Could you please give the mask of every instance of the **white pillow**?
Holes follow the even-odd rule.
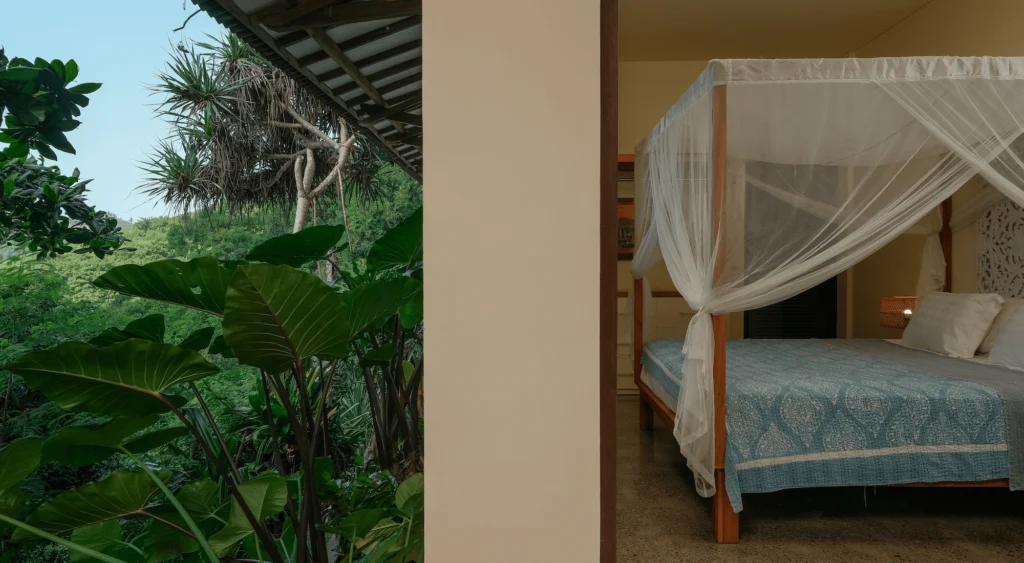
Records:
[[[987,335],[978,349],[978,353],[982,353],[986,354],[991,352],[998,338],[998,334],[1003,327],[1018,309],[1021,303],[1024,303],[1024,299],[1007,299],[1004,303],[999,313],[993,323]]]
[[[928,295],[917,305],[910,322],[903,335],[902,343],[905,345],[959,358],[972,358],[997,316],[1004,300],[998,294],[959,294],[936,292]]]
[[[989,356],[989,363],[1007,366],[1018,369],[1024,369],[1024,307],[1018,307],[1016,311],[1007,321],[1000,330],[995,344]]]

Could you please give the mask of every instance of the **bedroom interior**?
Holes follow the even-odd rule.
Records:
[[[727,33],[696,47],[675,45],[654,33],[647,46],[629,33],[629,19],[650,22],[650,14],[673,9],[649,1],[644,20],[623,3],[620,65],[620,194],[633,202],[632,253],[619,262],[619,394],[638,397],[619,413],[640,410],[639,428],[648,432],[655,416],[675,435],[674,479],[711,500],[708,530],[719,544],[740,541],[739,511],[747,494],[795,488],[890,485],[1001,488],[1005,498],[1015,494],[1022,456],[1015,437],[1023,421],[1015,406],[1021,395],[1020,358],[1009,350],[1024,342],[1024,314],[1015,308],[1024,292],[1024,165],[1018,140],[1024,111],[1022,59],[926,58],[929,54],[1010,55],[1024,53],[1024,44],[991,12],[968,10],[952,1],[890,3],[889,21],[835,51],[819,36],[817,45],[776,45],[755,54],[795,59],[808,55],[850,60],[729,60],[707,63],[717,55],[750,57],[752,48]],[[862,389],[845,389],[854,405],[911,412],[916,408],[971,412],[977,418],[963,444],[910,426],[894,415],[840,413],[877,440],[887,427],[900,438],[853,447],[839,440],[819,451],[792,442],[813,422],[816,448],[830,429],[820,419],[821,409],[841,410],[844,397],[795,398],[780,387],[827,384],[826,367],[807,368],[807,357],[868,379]],[[758,400],[793,404],[804,422],[765,419],[749,404]],[[958,17],[995,33],[941,34],[927,30]],[[639,464],[664,463],[665,447],[649,453]],[[844,340],[798,350],[805,338]],[[1024,8],[992,0],[988,4],[1024,15]],[[630,451],[645,451],[644,438],[629,437]],[[1023,538],[1018,513],[1016,523],[1004,536]],[[773,370],[786,371],[791,382],[772,382]],[[636,529],[622,519],[633,511],[619,508],[619,528]],[[998,359],[989,355],[999,333],[1003,335]],[[620,422],[620,432],[636,432],[637,422]],[[941,406],[936,394],[961,397]],[[733,407],[746,418],[725,418]],[[776,455],[755,455],[764,444]],[[942,391],[924,389],[941,379]],[[881,469],[862,460],[879,458]],[[954,500],[958,492],[935,491]],[[867,57],[901,57],[875,62]]]

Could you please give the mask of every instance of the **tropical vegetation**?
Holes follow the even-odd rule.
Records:
[[[232,35],[220,40],[180,47],[155,87],[173,132],[144,165],[148,194],[163,199],[177,215],[127,223],[86,205],[84,185],[45,163],[54,149],[74,151],[63,135],[98,84],[74,92],[77,64],[0,58],[0,109],[8,108],[1,141],[19,147],[2,157],[21,172],[6,176],[0,222],[0,310],[0,562],[266,561],[275,563],[396,562],[423,561],[423,280],[421,187],[383,160],[329,108],[307,94]],[[29,108],[37,99],[56,112]]]

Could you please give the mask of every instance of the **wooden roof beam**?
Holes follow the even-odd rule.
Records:
[[[410,16],[419,16],[422,12],[422,0],[368,0],[340,3],[336,0],[308,0],[293,8],[261,17],[259,21],[269,28],[281,32],[285,32],[309,28],[324,28],[353,23]]]
[[[274,38],[263,28],[255,22],[231,0],[199,0],[203,5],[208,2],[215,2],[224,13],[237,22],[237,27],[226,23],[235,33],[244,34],[243,30],[247,30],[265,44],[266,50],[264,55],[273,60],[273,56],[279,57],[292,72],[296,73],[306,80],[310,86],[321,92],[324,97],[336,103],[349,118],[353,118],[358,115],[353,106],[349,105],[345,100],[332,94],[324,84],[316,80],[312,72],[307,68],[300,64],[299,60],[287,50],[279,46]],[[392,150],[396,163],[407,170],[414,176],[418,176],[418,171],[407,162],[400,154]],[[374,128],[363,128],[363,132],[372,138],[376,138],[382,147],[390,147],[389,143],[385,141],[382,134]],[[412,23],[407,25],[406,29],[420,23],[420,18],[416,17]],[[385,26],[377,31],[392,26]],[[385,36],[393,32],[385,32]],[[301,78],[293,77],[301,82]],[[244,38],[251,42],[251,38]],[[286,67],[281,68],[287,72]],[[217,21],[222,21],[219,16]]]
[[[383,61],[405,54],[421,47],[422,43],[422,39],[417,39],[398,46],[364,58],[353,62],[360,68],[365,68]],[[317,75],[317,79],[324,82],[347,75],[340,67]],[[303,37],[308,39],[309,35],[303,31]]]
[[[417,91],[411,96],[403,96],[404,100],[393,100],[390,108],[383,108],[375,105],[365,104],[361,109],[369,115],[360,121],[361,124],[367,126],[389,118],[393,115],[411,110],[421,106],[422,102],[421,92]]]
[[[382,95],[395,91],[415,83],[422,81],[422,73],[420,72],[414,74],[379,87],[376,90]],[[346,101],[350,107],[354,107],[372,100],[372,98],[364,94]]]
[[[277,45],[283,48],[287,48],[297,44],[309,38],[309,35],[303,30],[284,34],[276,38]]]
[[[388,106],[383,97],[355,64],[331,39],[323,29],[309,29],[308,32],[328,56],[335,61],[344,72],[349,75],[356,84],[378,105]]]
[[[405,112],[397,112],[388,117],[390,121],[409,125],[413,125],[422,127],[422,116]]]
[[[331,39],[323,29],[317,28],[307,30],[317,43],[352,79],[354,83],[358,85],[373,102],[382,107],[389,107],[383,96],[347,55]],[[404,132],[403,124],[408,120],[404,116],[402,121],[393,121],[395,128]],[[422,117],[418,119],[422,124]]]
[[[420,16],[414,16],[375,29],[338,44],[336,45],[342,52],[346,52],[416,26],[420,24],[422,20]],[[318,51],[297,59],[298,63],[303,66],[308,66],[331,58],[324,51]]]
[[[396,135],[384,135],[385,141],[392,144],[395,143],[404,143],[423,136],[423,128],[409,128],[407,133],[402,134],[400,133]]]
[[[250,14],[252,21],[263,23],[273,21],[290,21],[294,19],[317,11],[334,4],[346,1],[346,0],[281,0],[270,5],[255,11]]]
[[[421,59],[417,58],[385,68],[366,77],[372,83],[379,81],[391,76],[420,67],[422,63]],[[353,83],[347,83],[332,90],[337,95],[344,96],[360,87]]]

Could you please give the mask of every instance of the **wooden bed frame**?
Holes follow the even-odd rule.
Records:
[[[718,543],[739,543],[739,516],[732,508],[727,496],[724,477],[726,438],[726,352],[727,328],[725,315],[712,315],[715,343],[713,377],[715,454],[714,473],[716,492],[713,498],[713,521],[715,538]],[[655,413],[669,429],[674,428],[675,414],[641,379],[643,342],[643,281],[635,278],[633,290],[633,365],[634,381],[640,393],[640,429],[648,433],[652,428]],[[719,211],[724,206],[726,174],[726,86],[713,86],[712,98],[713,110],[713,234],[716,238],[722,228]],[[952,230],[950,224],[952,209],[951,198],[941,204],[942,223],[940,237],[946,264],[945,292],[951,290],[952,268]],[[1009,488],[1008,478],[988,481],[969,482],[912,483],[897,486],[910,487],[988,487]],[[723,274],[725,263],[720,258],[713,269],[716,279]],[[682,297],[677,291],[658,291],[655,297]]]

